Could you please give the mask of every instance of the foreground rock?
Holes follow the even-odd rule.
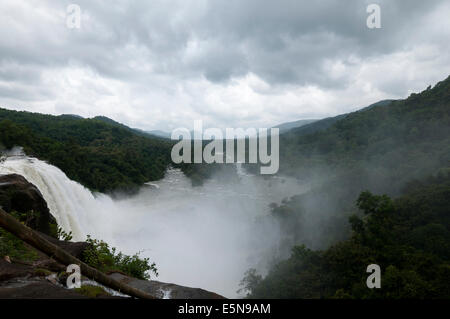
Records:
[[[3,259],[0,259],[0,299],[18,298],[22,299],[26,299],[30,298],[35,299],[56,299],[79,298],[87,298],[84,296],[74,291],[66,289],[46,278],[52,273],[50,271],[45,269],[36,267],[32,265],[25,265],[13,263],[10,263]]]
[[[0,299],[80,299],[93,298],[73,290],[65,288],[65,281],[66,275],[61,277],[61,273],[55,272],[55,267],[46,267],[50,262],[45,260],[41,260],[29,265],[8,262],[0,258]],[[191,288],[173,284],[154,281],[141,280],[124,275],[120,273],[113,273],[109,275],[115,279],[123,282],[135,288],[140,289],[162,299],[226,299],[222,296],[199,288]],[[97,296],[96,299],[111,298],[121,298],[115,295],[111,290],[106,288],[105,290],[108,294]],[[89,281],[89,285],[93,282],[84,277],[83,284]],[[61,265],[60,269],[65,268]]]
[[[88,299],[88,297],[71,290],[55,285],[43,279],[24,278],[20,281],[10,283],[10,286],[4,287],[0,286],[0,299]]]
[[[90,298],[74,290],[70,290],[65,287],[65,281],[66,277],[63,271],[65,267],[50,259],[43,258],[38,261],[26,265],[7,261],[0,258],[0,299],[10,298],[21,299],[83,299]],[[199,288],[192,288],[169,283],[165,283],[156,281],[139,280],[117,272],[109,274],[111,277],[127,284],[133,287],[149,293],[158,298],[165,299],[226,299],[222,296]],[[95,298],[119,298],[112,293],[109,289],[104,289],[110,293]],[[82,282],[93,282],[85,278]]]
[[[0,287],[4,281],[5,282],[14,278],[30,276],[33,274],[33,269],[32,267],[27,265],[15,264],[7,262],[5,259],[0,259]]]
[[[82,259],[82,256],[85,249],[89,247],[89,244],[86,242],[74,242],[58,240],[59,239],[54,238],[43,233],[37,232],[45,239],[54,244],[58,246],[73,256],[79,259]]]
[[[27,265],[15,262],[10,262],[0,258],[0,299],[85,299],[89,298],[102,299],[112,299],[122,298],[115,295],[114,291],[103,287],[97,283],[89,280],[83,277],[82,280],[83,292],[76,289],[67,289],[65,282],[68,275],[64,272],[65,267],[50,259],[42,259],[34,262]],[[92,287],[97,290],[95,296],[89,293],[91,289],[85,287]],[[100,292],[97,287],[101,287]]]
[[[226,299],[222,296],[221,295],[198,288],[192,288],[169,283],[165,283],[157,281],[142,280],[130,277],[120,273],[111,273],[109,276],[117,280],[125,283],[133,287],[144,291],[158,298],[165,299]]]
[[[0,206],[8,213],[15,211],[22,214],[26,214],[26,224],[33,229],[37,230],[48,235],[52,235],[51,225],[56,225],[56,221],[50,213],[47,204],[42,195],[36,186],[30,183],[22,176],[15,174],[8,175],[0,175]]]

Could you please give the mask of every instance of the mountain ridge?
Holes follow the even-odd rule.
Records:
[[[87,119],[71,116],[57,116],[21,111],[15,111],[0,108],[0,143],[7,149],[17,146],[22,146],[26,154],[45,160],[63,170],[68,177],[95,191],[105,192],[128,191],[134,192],[146,182],[162,178],[167,167],[172,164],[170,156],[172,142],[156,137],[142,133],[105,117]]]

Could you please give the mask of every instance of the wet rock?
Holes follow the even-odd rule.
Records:
[[[26,215],[22,221],[32,228],[40,231],[48,235],[52,235],[51,224],[56,225],[56,221],[49,211],[47,204],[42,195],[36,186],[30,183],[22,176],[15,174],[8,175],[0,175],[0,206],[7,212],[15,211]]]
[[[32,274],[34,269],[30,266],[17,264],[10,263],[3,259],[0,259],[0,282],[2,281],[11,279],[17,277],[21,277]]]
[[[41,269],[45,269],[52,272],[61,272],[66,270],[66,268],[67,267],[51,258],[43,258],[39,260],[34,262],[33,263],[33,267]]]
[[[89,244],[85,242],[75,242],[65,241],[59,240],[40,232],[39,234],[45,239],[58,246],[73,256],[79,259],[82,259],[82,256],[85,249],[89,247]]]
[[[158,298],[175,299],[224,299],[226,298],[213,292],[206,291],[206,290],[198,288],[192,288],[169,283],[165,283],[157,281],[151,280],[142,280],[130,277],[120,273],[115,272],[108,275],[112,278],[125,283],[133,287],[144,291]]]
[[[4,286],[0,287],[0,299],[87,299],[87,297],[76,292],[72,290],[66,289],[45,280],[41,280],[25,279],[20,285],[18,284],[11,283],[11,285],[6,287]]]

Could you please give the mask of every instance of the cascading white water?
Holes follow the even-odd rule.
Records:
[[[269,202],[277,201],[299,190],[299,185],[289,180],[280,182],[246,174],[238,167],[238,181],[226,184],[220,178],[211,180],[202,187],[192,188],[190,181],[178,170],[169,170],[164,179],[142,188],[138,195],[121,200],[114,200],[105,194],[93,194],[83,186],[71,180],[59,169],[42,161],[21,155],[8,157],[0,162],[0,174],[19,174],[38,187],[47,203],[51,213],[66,232],[72,231],[74,240],[84,240],[87,235],[104,240],[129,255],[141,250],[143,257],[148,257],[157,264],[160,275],[158,280],[176,283],[182,285],[199,287],[220,293],[228,297],[235,297],[239,281],[247,269],[261,263],[268,254],[268,249],[276,245],[279,235],[273,225],[259,223],[256,228],[255,218],[267,214]],[[279,183],[277,192],[274,183]]]
[[[28,158],[24,156],[15,156],[6,158],[0,166],[0,174],[18,174],[24,177],[38,188],[46,201],[50,211],[57,221],[57,222],[66,232],[72,231],[74,240],[84,240],[95,224],[96,212],[100,213],[105,207],[100,206],[113,202],[106,196],[101,194],[101,200],[95,198],[92,193],[81,185],[69,179],[61,170],[42,161],[32,158]]]

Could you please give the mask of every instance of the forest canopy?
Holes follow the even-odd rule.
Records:
[[[22,146],[26,154],[45,160],[61,169],[71,179],[77,181],[94,191],[109,192],[120,190],[127,191],[132,191],[145,182],[162,178],[167,168],[171,163],[170,154],[172,143],[171,141],[144,134],[112,121],[108,123],[104,118],[85,119],[71,115],[55,116],[24,112],[20,112],[0,109],[0,143],[4,148],[9,149],[15,146]]]

